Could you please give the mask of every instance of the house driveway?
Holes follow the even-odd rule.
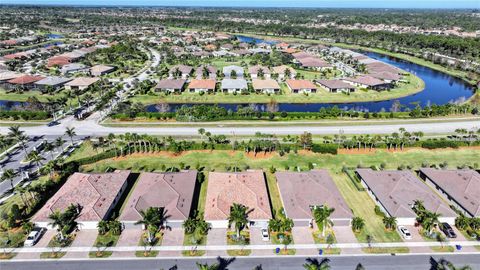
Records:
[[[262,238],[261,232],[261,228],[250,228],[250,244],[253,245],[264,245],[271,244],[271,241],[263,241]],[[273,250],[269,249],[259,250],[254,249],[251,254],[254,256],[259,256],[272,255]]]
[[[457,237],[453,239],[447,238],[447,241],[473,241],[468,239],[454,226],[452,226],[453,229],[457,236]],[[456,250],[455,248],[455,252],[477,252],[478,250],[473,246],[462,246],[461,250]]]
[[[173,228],[170,230],[165,230],[161,246],[181,246],[183,245],[184,235],[184,230],[181,228]],[[160,251],[158,255],[159,257],[166,256],[181,256],[183,252],[179,251]]]
[[[207,238],[207,245],[227,245],[226,236],[227,238],[227,229],[221,228],[214,228],[209,231]],[[206,253],[207,256],[227,256],[226,250],[210,251],[208,250]]]
[[[313,230],[308,227],[303,227],[297,226],[299,227],[293,227],[292,231],[294,243],[297,244],[314,244],[314,240],[312,235],[312,231]],[[297,249],[296,252],[297,255],[316,255],[318,254],[318,250],[314,249]]]
[[[57,234],[57,230],[47,230],[41,238],[34,247],[37,248],[47,247],[48,244],[53,237]],[[39,259],[40,257],[40,253],[34,252],[36,253],[21,253],[17,254],[15,258],[18,259]],[[30,247],[26,247],[27,250]]]
[[[421,236],[419,231],[421,228],[422,227],[409,226],[405,226],[410,232],[412,236],[412,239],[410,240],[406,240],[400,235],[402,238],[404,242],[421,242],[425,241],[422,236]],[[432,252],[432,251],[430,247],[410,247],[410,253],[419,253]]]
[[[349,226],[333,226],[333,228],[337,242],[338,243],[358,243],[358,241],[353,232],[351,227]],[[362,253],[362,252],[361,248],[346,248],[341,250],[342,255],[343,254],[357,254]]]
[[[138,246],[142,233],[142,231],[140,227],[138,228],[131,228],[123,230],[118,241],[116,246]],[[121,251],[123,252],[113,252],[112,257],[123,257],[128,256],[133,257],[135,256],[135,252],[127,252]]]
[[[80,230],[77,234],[71,246],[72,247],[91,247],[93,246],[98,235],[98,230]],[[63,257],[66,258],[86,258],[89,256],[88,252],[67,252],[67,254]]]

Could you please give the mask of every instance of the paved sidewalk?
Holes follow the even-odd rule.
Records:
[[[214,228],[209,231],[207,238],[207,246],[226,246],[227,244],[226,238],[227,236],[227,229]],[[227,256],[226,249],[215,251],[207,250],[206,255],[209,256]]]
[[[358,241],[353,232],[350,226],[333,226],[333,228],[335,235],[337,243],[358,243]],[[362,253],[362,252],[361,248],[353,248],[349,249],[345,249],[341,250],[341,254],[358,254]]]
[[[293,238],[295,245],[305,245],[303,244],[311,245],[315,244],[314,241],[312,234],[312,230],[308,227],[293,227],[292,230]],[[296,249],[296,254],[299,255],[317,255],[318,253],[318,249],[314,248],[310,249]]]
[[[138,246],[142,233],[142,231],[140,227],[139,228],[127,229],[123,230],[121,234],[116,246],[119,247],[133,247]],[[135,252],[133,251],[117,251],[113,252],[112,257],[133,257],[135,256]]]
[[[80,230],[77,234],[72,244],[71,243],[71,247],[88,247],[88,246],[92,247],[94,244],[98,234],[98,230]],[[89,253],[88,251],[80,252],[73,252],[69,251],[64,257],[65,258],[85,258],[89,257]]]
[[[166,230],[164,233],[163,241],[162,242],[162,246],[182,246],[183,244],[184,234],[184,230],[180,228],[173,228],[170,230]],[[163,252],[159,252],[158,257],[182,256],[182,252],[180,251],[161,251]]]

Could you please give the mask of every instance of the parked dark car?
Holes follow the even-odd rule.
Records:
[[[457,236],[452,227],[447,223],[442,223],[440,227],[444,234],[449,238],[456,238]]]

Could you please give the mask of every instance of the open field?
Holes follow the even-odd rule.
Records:
[[[424,82],[417,76],[411,74],[406,77],[409,83],[401,83],[395,88],[389,91],[359,90],[351,94],[339,93],[330,93],[319,86],[317,93],[313,93],[308,95],[302,94],[294,94],[288,91],[282,82],[284,93],[275,95],[259,94],[252,93],[247,95],[222,93],[203,94],[186,92],[179,94],[170,94],[168,95],[161,93],[153,95],[136,95],[130,99],[130,101],[145,104],[170,103],[268,103],[272,101],[279,103],[342,103],[355,102],[378,101],[395,99],[414,94],[424,89]]]

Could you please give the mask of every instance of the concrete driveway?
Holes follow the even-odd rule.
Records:
[[[118,241],[116,246],[138,246],[142,233],[143,232],[140,227],[139,228],[135,228],[127,229],[123,230]],[[123,257],[128,256],[133,257],[135,256],[135,252],[122,251],[120,252],[113,252],[112,257]]]
[[[80,230],[77,234],[71,246],[74,247],[91,247],[93,246],[98,235],[98,230]],[[88,253],[90,252],[67,252],[67,253],[64,258],[88,258],[89,254]]]
[[[227,245],[226,236],[227,238],[227,229],[219,228],[214,228],[209,231],[207,238],[207,245]],[[208,256],[226,256],[227,254],[225,250],[219,250],[217,251],[207,251],[206,254]]]
[[[184,235],[184,230],[181,228],[173,228],[170,230],[165,230],[164,233],[162,244],[162,246],[181,246],[183,245]],[[180,251],[160,251],[158,255],[159,257],[172,256],[182,256],[182,252]]]
[[[271,241],[263,241],[262,238],[261,232],[261,228],[250,228],[250,244],[253,245],[264,245],[271,244]],[[251,254],[254,256],[259,256],[272,255],[273,251],[273,250],[268,249],[262,250],[257,250],[253,249]]]
[[[312,231],[313,230],[308,227],[295,227],[292,229],[293,239],[295,244],[314,244],[314,240],[312,235]],[[314,249],[298,249],[300,250],[296,250],[296,255],[316,255],[318,254],[318,250]]]
[[[422,227],[409,226],[405,226],[410,232],[412,236],[412,239],[410,240],[406,240],[402,238],[405,242],[420,242],[425,241],[422,236],[421,236],[419,231],[421,228]],[[412,247],[410,248],[409,248],[411,253],[419,253],[432,252],[431,248],[429,247]],[[400,237],[402,237],[401,234]]]
[[[55,230],[47,230],[42,237],[37,243],[34,247],[37,248],[47,247],[48,244],[52,238],[56,235],[57,231]],[[35,252],[33,253],[21,253],[17,254],[16,259],[39,259],[40,257],[40,253]],[[29,247],[24,248],[28,250]]]
[[[358,241],[353,232],[351,227],[349,226],[333,226],[333,228],[337,242],[338,243],[358,243]],[[362,252],[360,248],[349,248],[347,249],[342,249],[341,252],[343,254],[357,254]]]

